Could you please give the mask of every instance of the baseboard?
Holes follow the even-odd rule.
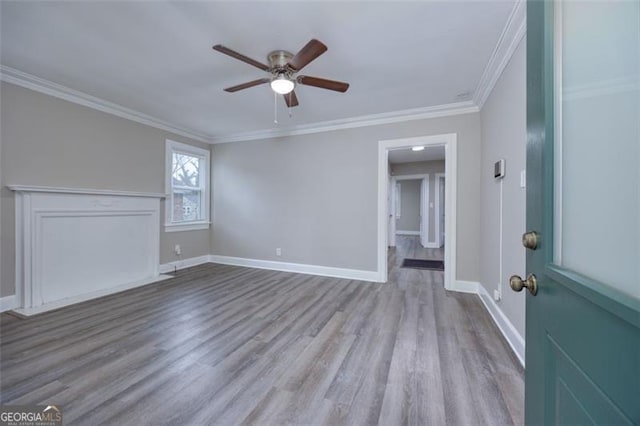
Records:
[[[402,235],[419,236],[421,232],[417,231],[409,231],[397,230],[396,233],[396,235]]]
[[[186,268],[200,265],[206,263],[210,262],[209,255],[204,255],[202,256],[194,257],[166,263],[159,266],[159,273],[163,274],[172,272]]]
[[[503,312],[496,304],[493,299],[482,284],[479,284],[478,289],[478,294],[485,307],[491,316],[493,320],[505,338],[523,367],[525,366],[525,340],[515,328],[509,319],[505,316]]]
[[[322,276],[374,282],[381,282],[379,274],[377,271],[360,270],[294,263],[253,259],[227,256],[213,255],[209,255],[209,262],[229,265],[251,267],[255,268],[299,273]]]
[[[478,289],[480,285],[478,282],[459,280],[455,280],[453,287],[448,290],[466,293],[478,294]]]
[[[159,275],[154,277],[125,284],[88,293],[66,298],[52,302],[44,304],[40,306],[31,308],[14,308],[13,310],[21,316],[28,317],[67,306],[98,298],[128,290],[171,278],[169,275]]]
[[[14,309],[17,307],[17,299],[15,295],[11,295],[9,296],[1,297],[0,300],[0,312],[3,312]]]

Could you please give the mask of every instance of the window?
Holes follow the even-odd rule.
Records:
[[[207,229],[209,225],[209,173],[210,155],[208,150],[172,141],[166,140],[166,177],[167,193],[165,217],[165,228],[167,232],[187,230]]]

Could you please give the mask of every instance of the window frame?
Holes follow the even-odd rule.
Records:
[[[166,193],[165,206],[165,232],[173,232],[210,229],[210,154],[209,150],[167,139],[165,153],[165,189]],[[173,221],[173,207],[174,189],[172,181],[173,167],[173,157],[174,153],[184,154],[195,157],[199,157],[201,161],[199,173],[200,191],[202,191],[202,195],[201,218],[197,220],[176,222]]]

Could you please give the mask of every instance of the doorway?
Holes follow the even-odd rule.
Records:
[[[395,232],[391,232],[394,223],[390,216],[394,214],[393,205],[397,191],[394,180],[393,168],[390,157],[390,153],[402,152],[408,155],[414,147],[437,148],[444,152],[444,171],[429,173],[430,192],[434,197],[438,193],[436,185],[438,181],[435,175],[439,173],[443,175],[443,191],[442,196],[443,212],[447,220],[440,224],[442,231],[436,229],[436,213],[435,201],[426,204],[426,209],[423,213],[423,217],[429,217],[433,219],[429,224],[425,225],[425,235],[431,236],[425,241],[425,246],[437,247],[440,242],[437,234],[442,234],[444,249],[444,289],[452,290],[455,286],[456,259],[455,254],[456,241],[455,237],[456,217],[456,185],[457,134],[438,135],[380,141],[378,156],[379,161],[378,176],[378,281],[386,283],[388,276],[387,252],[389,244],[394,242]],[[411,176],[408,165],[403,172],[403,176]],[[422,191],[428,191],[424,185]]]

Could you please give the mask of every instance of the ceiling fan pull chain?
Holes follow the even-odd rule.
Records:
[[[277,95],[274,91],[274,123],[277,124],[278,124],[277,115]]]

